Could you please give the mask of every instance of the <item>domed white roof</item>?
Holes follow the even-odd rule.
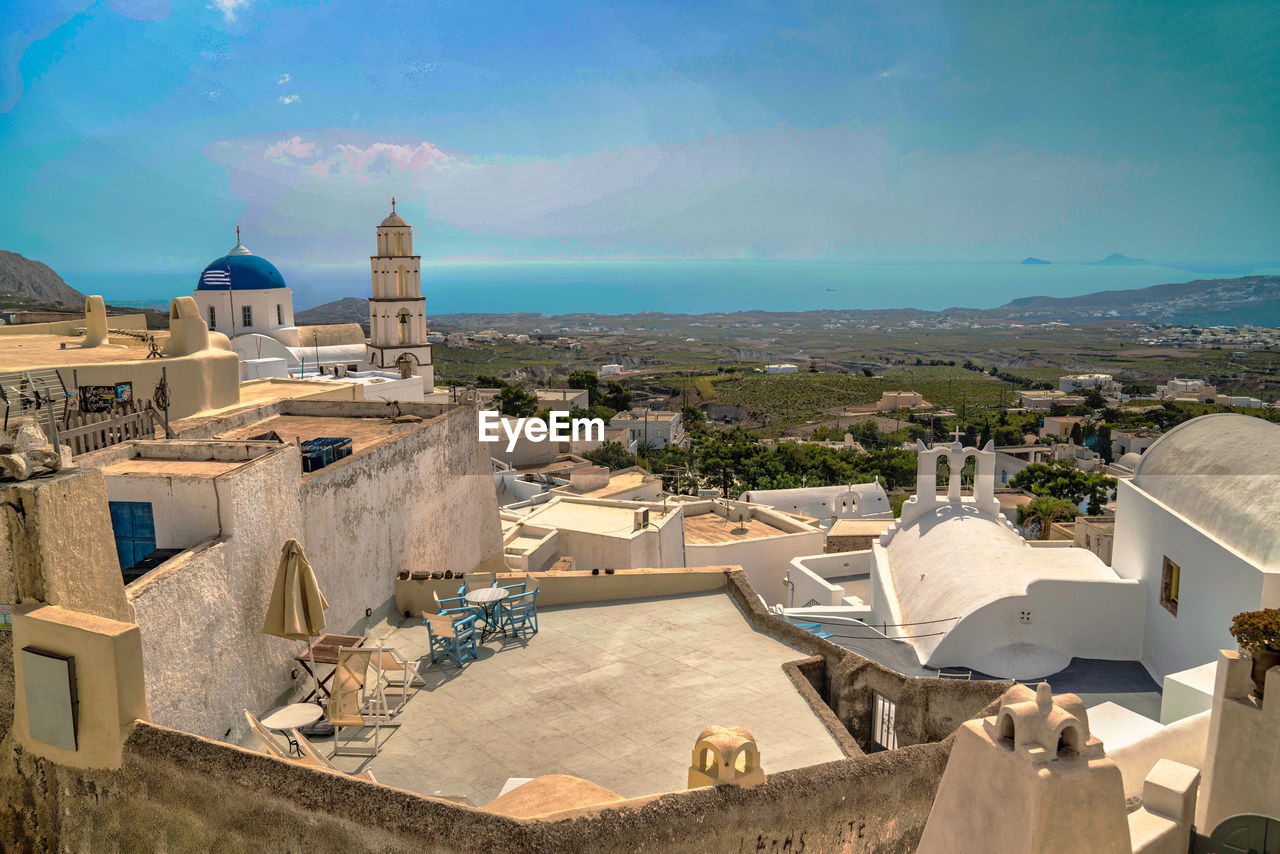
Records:
[[[1280,426],[1256,417],[1231,413],[1219,413],[1192,419],[1168,432],[1149,447],[1137,465],[1132,483],[1212,536],[1265,569],[1280,569]]]
[[[1126,468],[1133,471],[1142,458],[1140,453],[1131,451],[1123,455],[1116,461],[1116,465]]]

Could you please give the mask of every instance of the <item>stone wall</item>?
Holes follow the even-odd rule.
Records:
[[[822,660],[825,672],[821,677],[815,672],[817,662],[806,663],[805,676],[812,686],[825,685],[826,694],[823,699],[862,749],[873,749],[871,717],[874,691],[899,704],[895,724],[899,745],[918,745],[947,739],[963,721],[976,717],[1010,687],[1009,682],[957,680],[908,677],[873,662],[794,625],[764,609],[742,572],[731,572],[727,589],[753,626]]]
[[[148,696],[154,722],[207,737],[237,739],[245,729],[241,709],[261,710],[279,704],[303,686],[304,673],[292,658],[304,649],[302,643],[264,635],[261,631],[283,542],[292,537],[300,540],[329,603],[325,631],[358,635],[394,611],[394,580],[401,569],[466,571],[500,552],[500,531],[492,478],[470,421],[471,411],[462,407],[437,416],[393,441],[379,444],[303,478],[297,448],[288,445],[215,478],[221,536],[186,551],[127,587],[142,632]],[[351,414],[351,404],[321,404],[319,414]],[[370,409],[385,415],[385,406]]]
[[[17,750],[0,751],[0,838],[13,840],[19,850],[122,852],[144,850],[246,852],[424,852],[636,852],[851,851],[875,854],[905,854],[915,849],[951,748],[951,740],[772,774],[758,787],[722,786],[641,798],[529,820],[519,820],[268,758],[264,755],[139,722],[125,744],[125,763],[120,771],[81,771],[60,767]]]
[[[331,605],[326,617],[336,629],[363,631],[370,621],[394,612],[394,579],[402,572],[468,572],[502,554],[501,528],[489,458],[476,438],[473,410],[460,406],[423,424],[420,429],[347,458],[308,476],[302,484],[303,544]]]
[[[301,644],[265,635],[261,631],[283,543],[300,532],[300,457],[295,447],[288,446],[215,478],[223,536],[200,544],[138,579],[126,588],[141,629],[148,701],[154,722],[205,736],[222,738],[244,730],[242,709],[264,709],[295,687],[290,675]],[[322,588],[333,597],[337,578],[321,579]]]

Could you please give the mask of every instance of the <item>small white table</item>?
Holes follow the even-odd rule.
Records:
[[[301,755],[300,747],[295,739],[289,734],[290,730],[302,728],[316,722],[324,713],[323,709],[316,703],[295,703],[280,708],[273,711],[261,719],[261,723],[269,729],[281,732],[289,742],[290,751]]]
[[[498,633],[501,628],[496,626],[495,612],[499,602],[509,596],[509,590],[497,587],[487,587],[468,591],[465,595],[466,602],[479,606],[483,610],[485,624],[481,632],[481,643],[484,643],[487,638]],[[506,630],[501,630],[504,635]]]

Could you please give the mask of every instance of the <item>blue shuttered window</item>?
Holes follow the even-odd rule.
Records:
[[[109,501],[109,507],[118,557],[122,569],[126,569],[136,564],[156,549],[156,543],[152,504],[148,502]]]

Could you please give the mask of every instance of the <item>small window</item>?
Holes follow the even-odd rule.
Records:
[[[886,749],[896,749],[898,745],[896,726],[896,702],[885,697],[877,692],[873,691],[873,703],[872,716],[873,738],[876,745]]]
[[[277,325],[284,326],[282,304],[276,304]]]
[[[1177,615],[1180,589],[1180,566],[1172,561],[1166,556],[1163,560],[1161,595],[1161,605],[1168,611],[1175,616]]]
[[[210,330],[216,330],[217,326],[216,315],[216,308],[210,304],[209,309],[209,326]]]
[[[253,320],[252,307],[247,305],[242,306],[242,326],[246,328],[253,326]]]

